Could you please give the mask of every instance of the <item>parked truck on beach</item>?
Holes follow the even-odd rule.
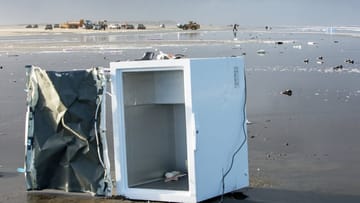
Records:
[[[200,29],[200,24],[197,23],[193,21],[189,21],[188,23],[184,24],[177,24],[177,27],[184,30],[189,30],[187,29],[195,30]]]

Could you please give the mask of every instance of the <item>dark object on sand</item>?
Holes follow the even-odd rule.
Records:
[[[0,69],[3,69],[3,66],[0,66]]]
[[[274,43],[277,45],[280,45],[285,44],[281,41],[279,41]]]
[[[31,24],[27,25],[26,26],[25,28],[33,28]]]
[[[185,55],[181,54],[175,54],[174,57],[174,59],[178,59],[185,58]]]
[[[350,59],[347,59],[346,58],[345,63],[354,64],[354,60]]]
[[[343,65],[337,65],[339,66],[333,67],[333,70],[342,70],[343,69]]]
[[[142,58],[138,59],[136,59],[136,61],[143,60],[153,60],[153,59],[155,55],[155,53],[153,52],[145,52]]]
[[[320,56],[316,59],[321,60],[325,59],[324,58],[323,56]]]
[[[306,64],[310,63],[309,62],[309,59],[305,59],[304,62]]]
[[[288,89],[286,90],[281,92],[281,94],[289,96],[292,96],[292,90]]]

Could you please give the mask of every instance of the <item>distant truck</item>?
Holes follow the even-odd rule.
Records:
[[[78,21],[72,21],[64,23],[60,25],[60,28],[71,29],[77,29],[83,27],[84,23],[84,20],[82,19]]]
[[[200,29],[200,24],[197,23],[193,21],[190,21],[186,24],[178,24],[177,27],[184,30],[189,30],[187,29],[195,30]]]

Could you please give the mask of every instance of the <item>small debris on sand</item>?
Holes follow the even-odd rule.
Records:
[[[266,51],[262,49],[261,49],[257,51],[257,54],[261,56],[265,55],[266,53]]]
[[[341,65],[337,65],[339,66],[333,67],[333,70],[337,71],[338,70],[342,70],[343,68],[343,66]]]
[[[306,44],[311,45],[315,45],[317,43],[315,42],[311,42],[311,41]]]
[[[289,96],[292,96],[292,90],[288,89],[286,90],[281,92],[281,94]]]
[[[347,59],[346,58],[345,63],[354,64],[354,60],[350,59]]]

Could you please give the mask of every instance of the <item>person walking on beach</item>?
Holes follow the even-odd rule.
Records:
[[[233,27],[233,31],[234,39],[238,38],[237,37],[238,26],[240,26],[238,24],[234,24]]]

